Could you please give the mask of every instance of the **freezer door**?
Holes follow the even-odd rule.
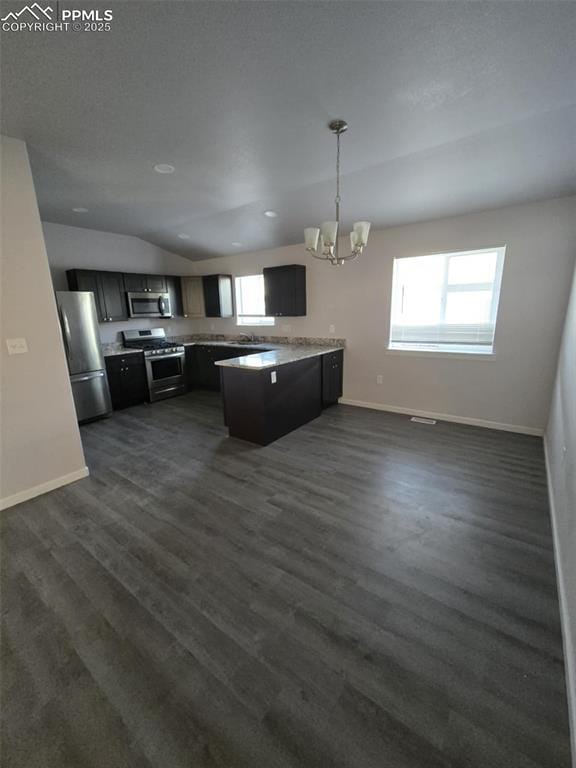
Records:
[[[78,422],[82,422],[108,415],[112,409],[106,373],[102,370],[88,373],[75,375],[70,377]]]
[[[69,371],[71,375],[93,371],[100,371],[104,369],[104,362],[100,344],[98,325],[94,296],[93,292],[57,292],[56,294],[62,332],[68,363]]]

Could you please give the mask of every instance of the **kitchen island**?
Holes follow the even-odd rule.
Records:
[[[340,347],[289,345],[280,345],[275,349],[215,362],[220,369],[221,387],[223,395],[224,419],[231,436],[262,445],[266,445],[319,416],[323,407],[331,402],[336,402],[341,393],[343,351]]]

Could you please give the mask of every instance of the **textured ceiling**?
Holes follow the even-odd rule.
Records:
[[[355,219],[370,219],[376,228],[576,192],[576,2],[194,2],[82,2],[81,8],[113,8],[111,32],[2,33],[2,132],[28,142],[42,217],[49,221],[135,235],[192,259],[303,242],[302,228],[333,217],[335,143],[325,124],[334,117],[346,118],[351,128],[342,140],[343,221],[346,232]],[[173,175],[159,175],[152,170],[156,162],[175,165]],[[3,2],[2,13],[22,7],[22,3]],[[263,217],[264,209],[277,210],[277,219]],[[73,207],[86,207],[87,214],[72,213]]]

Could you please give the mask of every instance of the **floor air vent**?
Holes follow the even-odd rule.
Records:
[[[411,417],[411,421],[423,424],[434,425],[437,423],[436,420],[428,418],[413,416],[415,417]]]

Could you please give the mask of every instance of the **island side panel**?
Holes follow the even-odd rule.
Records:
[[[321,359],[316,357],[258,371],[222,367],[222,380],[226,419],[230,436],[236,437],[263,445],[268,444],[320,415],[322,409],[321,388]]]
[[[268,375],[263,382],[263,392],[266,404],[266,430],[270,442],[294,430],[319,416],[322,410],[321,387],[322,389],[321,362],[320,356],[283,365],[267,371]],[[276,383],[272,382],[272,371],[276,373]]]
[[[224,413],[224,422],[228,429],[230,436],[238,438],[262,445],[266,445],[268,441],[265,427],[266,411],[263,395],[263,371],[250,371],[229,367],[220,367],[220,376]]]

